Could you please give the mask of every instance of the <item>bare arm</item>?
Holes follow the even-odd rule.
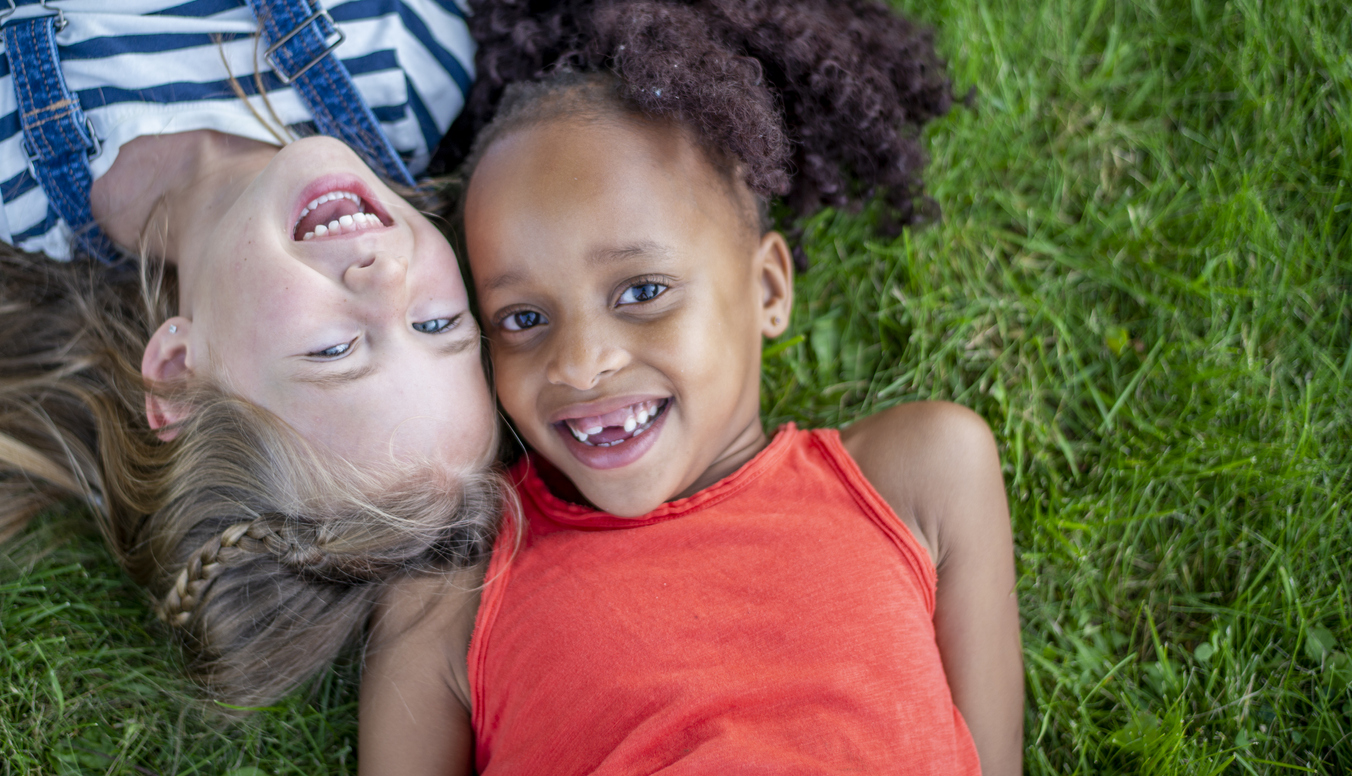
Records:
[[[360,691],[359,734],[359,776],[378,776],[382,774],[456,776],[473,773],[474,739],[471,723],[466,659],[483,576],[482,567],[443,576],[412,578],[395,584],[386,594],[376,618],[366,652]]]
[[[953,698],[972,734],[985,776],[1022,773],[1024,689],[1011,526],[995,442],[984,420],[961,406],[938,402],[916,402],[865,418],[841,433],[843,441],[865,475],[929,551],[938,571],[935,617],[936,638]]]

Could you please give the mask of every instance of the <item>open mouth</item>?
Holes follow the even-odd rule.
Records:
[[[336,237],[391,225],[387,214],[380,211],[378,207],[357,193],[347,189],[336,189],[321,194],[308,202],[301,212],[293,231],[293,240],[306,241]]]
[[[594,447],[613,447],[640,436],[649,430],[669,405],[670,399],[642,401],[602,415],[566,419],[557,424],[566,428],[573,438],[583,445]]]

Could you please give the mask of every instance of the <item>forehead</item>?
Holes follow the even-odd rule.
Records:
[[[488,196],[496,203],[504,197],[509,200],[544,204],[562,195],[573,201],[580,197],[619,196],[641,189],[671,197],[689,196],[695,188],[706,186],[716,172],[684,132],[670,124],[615,117],[581,118],[563,116],[515,129],[493,142],[476,167],[471,184],[469,206]]]
[[[487,251],[485,241],[509,234],[515,240],[535,237],[557,239],[562,231],[570,239],[619,237],[618,232],[668,231],[674,239],[684,230],[725,228],[734,232],[746,226],[740,219],[728,217],[742,212],[732,186],[685,130],[672,123],[621,117],[591,118],[561,117],[511,131],[488,147],[474,172],[464,210],[471,265],[477,267]]]

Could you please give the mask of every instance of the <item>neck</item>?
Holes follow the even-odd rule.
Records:
[[[177,264],[180,257],[178,236],[222,203],[232,201],[279,150],[276,146],[209,130],[201,130],[156,136],[141,136],[121,146],[113,166],[91,186],[91,208],[96,221],[115,243],[126,248]]]
[[[722,453],[689,488],[668,500],[676,500],[691,496],[732,474],[748,462],[768,444],[768,439],[764,431],[758,411],[748,424],[741,429]]]

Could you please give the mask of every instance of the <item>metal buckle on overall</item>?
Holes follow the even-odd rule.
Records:
[[[34,14],[22,18],[36,18],[44,16],[55,16],[54,29],[58,33],[66,27],[67,21],[62,10],[48,5],[51,0],[41,0],[37,3],[27,3],[20,5],[13,0],[7,0],[8,7],[0,11],[0,26],[4,25],[20,8],[37,5],[46,13]]]
[[[345,41],[345,33],[339,29],[327,10],[321,7],[274,43],[264,52],[264,59],[283,83],[288,85],[319,63],[330,53]],[[325,39],[326,48],[293,74],[284,73],[275,57],[276,51],[308,26],[321,18],[325,19],[334,31],[333,36]]]
[[[96,132],[92,120],[86,115],[85,120],[85,127],[91,143],[86,152],[88,160],[92,160],[98,157],[102,151],[101,141]],[[28,159],[30,172],[36,177],[36,173],[33,169],[33,160],[38,159],[38,155],[30,146],[27,136],[21,136],[20,147]]]

